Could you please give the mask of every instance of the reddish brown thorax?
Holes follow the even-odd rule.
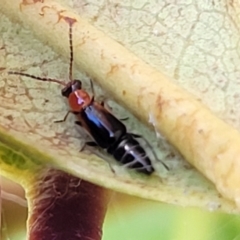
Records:
[[[79,112],[83,110],[85,108],[91,104],[92,99],[89,95],[88,93],[83,90],[75,90],[74,92],[70,93],[68,100],[69,100],[69,106],[70,106],[72,111],[75,112]]]

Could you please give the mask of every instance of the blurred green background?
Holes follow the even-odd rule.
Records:
[[[240,216],[214,212],[208,212],[208,211],[195,208],[184,208],[162,203],[144,200],[136,198],[119,195],[115,195],[114,199],[111,203],[104,227],[104,240],[116,240],[121,239],[128,240],[132,240],[136,239],[141,240],[160,240],[158,239],[167,240],[240,240]]]
[[[195,208],[184,208],[172,205],[156,202],[146,200],[115,193],[110,200],[109,207],[105,221],[103,231],[103,240],[160,240],[240,240],[240,216],[227,214],[216,212],[210,212]],[[3,200],[2,205],[3,214],[2,217],[2,240],[25,240],[25,223],[27,215],[27,209],[9,201]],[[16,193],[20,196],[24,194],[20,188],[16,187]],[[14,187],[10,184],[10,190],[13,191]]]

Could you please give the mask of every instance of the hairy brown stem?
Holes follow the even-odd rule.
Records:
[[[30,240],[75,240],[79,239],[84,240],[99,240],[102,236],[102,226],[107,208],[109,194],[107,190],[75,177],[56,169],[45,169],[40,174],[35,184],[32,184],[31,189],[27,193],[30,208],[28,222],[28,234]]]

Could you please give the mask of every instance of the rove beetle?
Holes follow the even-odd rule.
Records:
[[[142,136],[127,132],[126,126],[103,106],[105,105],[94,100],[94,96],[90,97],[88,93],[82,89],[82,84],[80,80],[72,80],[73,51],[72,40],[72,25],[76,21],[65,16],[65,20],[69,22],[69,37],[70,53],[69,76],[69,82],[67,83],[60,80],[49,78],[44,78],[25,73],[13,71],[9,71],[8,74],[20,75],[42,81],[54,82],[64,86],[61,92],[63,96],[67,98],[70,109],[63,120],[56,122],[61,122],[66,120],[69,113],[73,113],[76,117],[77,121],[75,123],[85,129],[90,137],[94,141],[85,143],[90,146],[97,146],[105,150],[119,162],[125,166],[146,174],[149,175],[154,172],[154,168],[149,157],[144,149],[136,139]],[[167,170],[169,168],[162,162],[162,163]]]

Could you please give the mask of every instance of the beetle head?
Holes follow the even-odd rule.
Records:
[[[82,84],[80,80],[73,80],[73,81],[68,83],[66,86],[66,87],[63,88],[61,92],[64,97],[68,98],[71,93],[77,90],[80,90],[82,88]]]

